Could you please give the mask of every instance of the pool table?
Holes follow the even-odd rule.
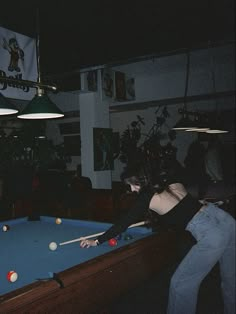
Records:
[[[111,225],[107,223],[69,219],[62,219],[62,224],[57,224],[55,217],[40,216],[39,220],[31,221],[26,217],[0,222],[0,245],[1,249],[0,262],[0,313],[67,313],[87,313],[104,308],[117,297],[121,294],[136,286],[141,282],[162,269],[166,264],[172,260],[175,250],[175,234],[170,231],[152,233],[151,229],[144,227],[129,228],[115,246],[111,246],[107,243],[87,249],[81,249],[78,242],[63,245],[59,245],[65,241],[105,231]],[[7,273],[12,270],[16,271],[18,275],[18,280],[14,282],[7,281]],[[54,252],[49,249],[49,242],[56,242],[58,246]],[[2,228],[6,223],[11,228],[5,233]],[[129,241],[124,239],[126,234],[133,236]]]

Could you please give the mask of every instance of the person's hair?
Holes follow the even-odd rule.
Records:
[[[121,180],[126,184],[136,185],[140,186],[140,191],[147,190],[153,191],[155,193],[161,193],[167,186],[166,182],[167,183],[163,177],[163,173],[160,173],[159,169],[156,167],[152,166],[149,164],[137,164],[125,168],[122,174],[121,175]]]
[[[126,167],[121,175],[121,179],[125,184],[140,185],[140,191],[144,190],[148,190],[154,193],[160,193],[165,190],[169,191],[168,186],[172,183],[180,183],[184,181],[183,174],[183,170],[179,164],[175,163],[169,163],[165,164],[156,162],[147,163],[143,164],[142,163],[133,165]]]
[[[126,167],[121,175],[121,180],[126,184],[139,185],[141,188],[150,184],[150,180],[148,174],[145,170],[145,168],[141,165],[135,165],[137,166],[127,167]]]

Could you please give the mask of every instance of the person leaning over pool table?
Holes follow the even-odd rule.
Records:
[[[84,240],[79,244],[83,248],[99,245],[123,232],[133,223],[143,218],[145,211],[153,211],[160,215],[160,220],[166,225],[175,225],[178,229],[187,230],[196,240],[180,263],[172,276],[169,291],[168,307],[167,314],[194,314],[196,310],[198,291],[202,281],[218,261],[220,265],[222,293],[223,294],[225,313],[231,314],[235,314],[235,220],[230,214],[210,203],[204,206],[187,192],[184,186],[181,182],[181,176],[173,169],[169,168],[155,178],[152,177],[155,172],[149,165],[149,172],[146,167],[134,167],[134,169],[128,169],[123,173],[121,177],[126,184],[130,185],[131,191],[138,193],[135,205],[109,229],[95,240]]]

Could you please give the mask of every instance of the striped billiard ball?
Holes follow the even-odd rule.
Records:
[[[7,274],[7,278],[9,282],[15,282],[18,278],[18,274],[16,272],[12,270],[13,271],[9,271]]]

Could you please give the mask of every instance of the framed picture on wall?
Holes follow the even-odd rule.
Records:
[[[112,133],[112,129],[108,128],[93,128],[93,133],[94,155],[94,171],[114,170],[113,156],[112,143],[113,134]]]
[[[127,78],[126,81],[126,99],[129,100],[135,100],[135,79],[133,78]]]
[[[118,156],[120,151],[120,137],[119,132],[113,132],[112,135],[112,146],[113,158],[117,158],[115,157]]]
[[[93,70],[95,71],[89,71],[87,74],[87,81],[88,91],[97,91],[97,71]]]
[[[103,95],[102,93],[103,99],[109,98],[113,98],[114,96],[114,89],[113,87],[114,81],[113,77],[115,72],[108,68],[106,68],[102,70],[102,89]]]
[[[115,84],[116,100],[121,101],[125,101],[126,99],[126,86],[125,77],[125,73],[117,71],[115,73]]]

